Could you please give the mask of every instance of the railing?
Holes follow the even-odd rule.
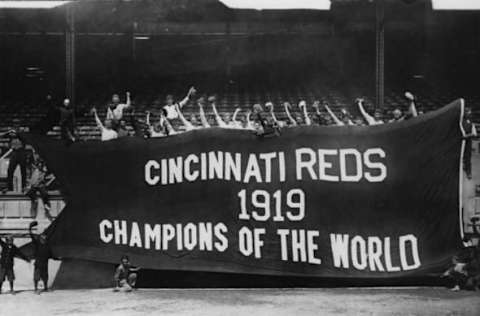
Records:
[[[39,199],[36,215],[32,212],[30,199],[22,194],[8,194],[0,195],[0,235],[7,233],[25,233],[28,229],[28,225],[34,220],[39,221],[39,226],[38,230],[42,230],[50,225],[50,220],[46,215],[43,203]],[[65,203],[62,197],[57,193],[53,193],[50,197],[50,203],[51,205],[50,214],[54,219],[63,210]]]

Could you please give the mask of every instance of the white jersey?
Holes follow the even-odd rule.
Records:
[[[121,120],[123,117],[123,113],[125,109],[129,107],[127,104],[118,104],[113,110],[109,107],[108,106],[107,113],[107,119]]]
[[[107,141],[118,138],[118,136],[117,132],[111,129],[108,129],[103,127],[102,129],[101,127],[101,140],[103,141]]]
[[[175,106],[175,104],[171,104],[173,105],[166,105],[162,108],[165,110],[166,114],[167,115],[165,115],[167,119],[177,119],[179,116]]]

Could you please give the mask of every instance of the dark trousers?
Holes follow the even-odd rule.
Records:
[[[463,159],[463,166],[464,170],[469,178],[471,177],[472,171],[471,163],[472,157],[472,140],[471,138],[467,138],[465,143],[465,147]]]
[[[9,167],[8,168],[7,178],[8,190],[13,192],[13,178],[14,172],[17,166],[21,166],[20,167],[22,182],[22,189],[25,188],[26,182],[26,164],[27,166],[26,151],[23,149],[17,149],[12,151],[10,155]]]
[[[29,197],[31,201],[31,217],[36,218],[38,211],[37,193],[39,194],[41,198],[45,208],[45,213],[48,218],[52,217],[50,213],[50,202],[48,193],[47,189],[44,185],[41,185],[37,186],[32,186],[28,191],[26,194]]]

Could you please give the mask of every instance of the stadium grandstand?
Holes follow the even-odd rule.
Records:
[[[48,227],[50,220],[60,214],[65,204],[61,184],[54,179],[48,183],[50,211],[33,211],[30,198],[24,194],[20,167],[14,174],[14,191],[6,190],[11,140],[9,131],[30,132],[43,122],[53,107],[60,106],[65,98],[69,99],[74,115],[76,142],[100,140],[101,134],[91,110],[95,108],[101,120],[105,119],[112,95],[119,94],[122,103],[129,91],[132,108],[127,115],[144,124],[147,112],[159,113],[171,94],[176,102],[184,98],[190,87],[195,87],[198,95],[215,95],[220,116],[231,115],[239,108],[242,120],[255,104],[273,103],[275,116],[282,121],[288,120],[282,104],[291,103],[293,118],[302,117],[302,108],[296,105],[303,100],[312,114],[315,101],[327,104],[339,118],[349,114],[353,120],[362,116],[355,99],[362,97],[367,113],[379,113],[378,119],[388,121],[396,109],[408,113],[410,101],[405,96],[406,90],[414,94],[417,110],[421,113],[432,112],[461,97],[471,111],[473,124],[480,124],[480,93],[476,79],[480,71],[480,11],[435,10],[431,0],[332,0],[328,10],[269,10],[235,9],[218,0],[73,0],[48,8],[0,7],[0,186],[0,235],[11,234],[26,236],[28,225],[34,218],[40,222],[39,230]],[[465,233],[473,233],[470,218],[480,213],[480,172],[475,168],[480,162],[478,141],[473,139],[473,180],[465,181],[463,196],[465,211],[463,221]],[[184,117],[200,119],[196,99],[192,97],[182,109]],[[49,138],[61,140],[63,134],[57,122],[46,131]],[[179,120],[172,120],[173,128],[179,132],[184,128]],[[207,120],[214,123],[214,113],[207,107]],[[128,123],[127,129],[133,133],[133,127]]]

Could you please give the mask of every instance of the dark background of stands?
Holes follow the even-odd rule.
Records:
[[[180,99],[191,84],[202,92],[220,94],[220,110],[228,111],[238,106],[246,108],[257,102],[274,102],[323,99],[331,103],[333,108],[352,107],[354,98],[364,96],[371,107],[375,104],[375,4],[368,0],[334,0],[330,11],[272,11],[230,10],[216,0],[185,0],[91,1],[77,1],[75,9],[76,41],[75,45],[76,63],[75,95],[81,125],[95,124],[87,111],[94,105],[101,108],[110,100],[111,94],[131,91],[136,106],[141,110],[162,105],[166,94],[174,93]],[[480,69],[480,12],[433,11],[429,0],[386,0],[385,49],[386,108],[406,106],[402,93],[408,89],[418,96],[420,105],[425,111],[439,107],[458,97],[465,97],[469,106],[478,108],[477,77]],[[66,6],[50,10],[0,10],[0,95],[1,127],[23,125],[39,119],[46,110],[45,97],[49,93],[59,105],[65,94]],[[83,123],[82,115],[88,116]]]

